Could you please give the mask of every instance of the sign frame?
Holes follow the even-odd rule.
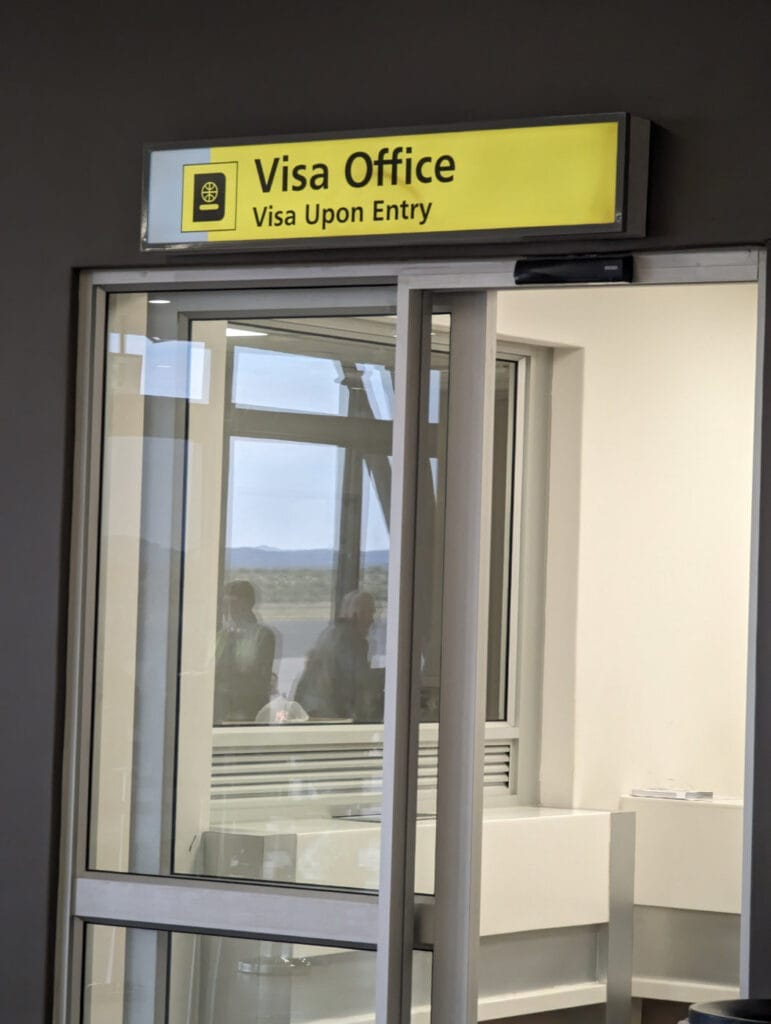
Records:
[[[411,127],[284,134],[187,142],[144,144],[143,162],[140,248],[142,252],[222,253],[291,250],[322,251],[332,249],[495,243],[517,241],[643,238],[646,231],[650,121],[627,113],[607,113],[594,115],[575,115]],[[152,154],[161,152],[234,146],[267,145],[428,135],[492,130],[616,122],[618,127],[615,216],[614,223],[416,232],[407,232],[324,237],[316,235],[279,239],[247,239],[229,241],[191,240],[164,242],[149,242],[150,167]]]

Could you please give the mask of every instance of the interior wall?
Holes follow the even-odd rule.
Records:
[[[750,284],[509,291],[499,297],[499,332],[550,345],[568,346],[583,353],[583,359],[555,359],[552,467],[564,462],[566,445],[572,444],[580,461],[579,487],[549,503],[549,585],[576,589],[574,618],[547,613],[542,752],[543,802],[571,797],[577,807],[616,808],[619,796],[639,786],[707,789],[726,797],[742,797],[749,585],[752,444],[758,289]],[[563,761],[566,733],[574,740],[573,768],[562,765],[558,779],[549,776],[550,767]],[[581,399],[562,409],[558,397],[580,373]]]

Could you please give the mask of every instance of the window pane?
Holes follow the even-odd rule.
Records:
[[[330,321],[294,319],[277,322],[270,320],[227,325],[226,336],[238,338],[233,351],[232,400],[234,407],[335,416],[343,415],[391,420],[393,399],[392,356],[394,329],[392,317],[360,318],[355,333],[343,318],[335,318],[336,333]],[[366,401],[357,401],[356,390],[366,392]]]
[[[194,1021],[200,1024],[302,1024],[338,1020],[374,1021],[376,952],[253,939],[148,931],[90,924],[87,929],[82,1024],[190,1024]],[[417,1012],[425,1014],[430,1001],[431,953],[413,952],[413,1003]]]
[[[304,668],[306,655],[332,618],[333,581],[338,519],[338,477],[341,449],[334,446],[268,439],[231,437],[225,560],[226,587],[250,583],[254,594],[251,610],[262,625],[258,638],[268,629],[273,659],[254,673],[251,664],[237,665],[248,654],[248,633],[241,641],[237,622],[231,618],[220,633],[215,676],[214,724],[254,721],[258,713],[270,700],[274,690],[291,701]]]
[[[209,811],[197,861],[186,850],[200,822],[193,814],[187,827],[178,817],[175,856],[176,871],[375,889],[378,884],[380,835],[379,802],[382,785],[382,731],[389,540],[391,427],[394,355],[391,320],[383,321],[384,343],[372,344],[373,320],[363,324],[364,339],[351,338],[358,321],[336,319],[339,337],[331,337],[327,325],[294,322],[281,334],[264,321],[252,369],[274,355],[287,378],[283,388],[291,394],[292,412],[267,412],[231,404],[224,409],[222,430],[226,445],[222,484],[225,523],[220,542],[221,585],[213,684],[214,702]],[[208,726],[183,711],[179,762]],[[180,773],[178,802],[192,804],[201,788]],[[196,644],[200,632],[193,618],[184,617],[183,650]],[[241,356],[233,359],[234,399],[239,398],[237,373],[249,363]],[[275,386],[259,401],[255,384],[250,404],[265,405],[280,391]],[[196,338],[207,325],[196,324]]]
[[[516,624],[511,623],[512,586],[516,585],[513,569],[514,543],[514,495],[516,399],[517,363],[498,360],[496,365],[495,382],[492,503],[487,692],[487,721],[504,720],[507,715],[507,700],[509,688],[514,689],[513,641]]]
[[[382,784],[382,729],[388,566],[394,345],[392,316],[283,320],[279,331],[262,322],[248,335],[225,320],[194,322],[191,340],[158,339],[144,296],[120,295],[111,300],[107,351],[92,821],[89,863],[94,868],[160,874],[172,872],[376,889],[379,863],[379,819],[363,827],[355,815],[377,808]]]
[[[234,352],[233,385],[233,403],[240,407],[284,411],[315,412],[330,415],[345,413],[341,407],[347,397],[340,385],[339,365],[335,361],[283,352],[237,346]]]
[[[119,295],[111,299],[107,343],[90,867],[155,874],[178,873],[374,889],[378,887],[389,540],[394,353],[393,317],[361,316],[249,321],[195,321],[190,340],[159,339],[144,295]],[[421,651],[421,813],[430,827],[436,774],[444,488],[449,372],[446,332],[437,323],[420,456],[416,641]],[[510,531],[513,369],[503,363],[500,373],[495,458],[502,468],[495,498],[504,532]],[[505,714],[509,534],[495,557],[501,564],[491,623],[499,647],[490,669],[490,716]],[[496,767],[495,786],[509,785]]]

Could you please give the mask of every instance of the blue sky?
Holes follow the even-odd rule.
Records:
[[[339,502],[338,491],[343,469],[343,451],[332,446],[273,440],[234,438],[231,444],[231,485],[228,504],[227,547],[249,547],[264,546],[287,549],[333,548],[337,546]],[[365,474],[363,550],[388,549],[389,540],[382,509],[367,474]]]
[[[231,445],[226,544],[230,547],[269,547],[293,550],[337,547],[340,492],[343,470],[343,450],[332,445],[249,438],[232,438]],[[342,367],[336,359],[274,351],[236,344],[235,352],[232,399],[237,408],[340,416],[347,414],[348,390],[342,383]],[[204,343],[179,341],[152,342],[138,335],[119,335],[110,334],[109,351],[142,357],[141,394],[186,397],[195,402],[209,402],[210,355]],[[391,420],[393,406],[393,373],[382,365],[357,363],[371,408],[378,420]],[[365,470],[362,551],[382,550],[389,547],[388,531],[377,494]],[[435,423],[438,417],[439,372],[431,371],[430,417]]]

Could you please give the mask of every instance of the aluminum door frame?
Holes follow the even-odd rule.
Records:
[[[73,519],[68,662],[68,697],[65,732],[64,803],[55,1003],[55,1020],[79,1019],[85,922],[167,931],[173,930],[322,942],[359,948],[376,948],[378,932],[378,894],[208,880],[90,870],[87,861],[92,701],[98,565],[98,537],[108,296],[112,292],[173,290],[180,301],[153,308],[171,338],[181,321],[238,307],[262,316],[277,309],[297,315],[382,306],[382,284],[389,283],[381,277],[369,288],[346,289],[337,280],[327,289],[298,292],[296,286],[278,290],[286,281],[242,280],[212,296],[216,282],[207,274],[195,275],[190,288],[176,292],[176,274],[162,271],[140,274],[86,274],[81,281],[75,477]],[[421,930],[426,935],[428,901],[422,901]],[[401,460],[395,452],[394,464],[397,470]]]
[[[434,946],[434,997],[441,1000],[451,1015],[441,1019],[464,1024],[475,1019],[476,964],[479,870],[468,871],[458,859],[464,850],[470,855],[481,838],[478,822],[481,789],[476,780],[478,729],[474,688],[450,698],[457,705],[443,721],[448,739],[471,707],[471,725],[460,730],[466,741],[454,770],[472,801],[463,809],[440,773],[439,812],[452,852],[438,844],[437,899],[413,898],[408,882],[414,850],[414,821],[395,813],[414,806],[416,743],[416,706],[405,664],[411,657],[411,610],[402,591],[404,579],[414,565],[390,573],[389,585],[400,591],[399,620],[393,632],[399,670],[388,701],[383,773],[391,788],[386,798],[393,827],[383,827],[381,865],[388,898],[356,894],[303,893],[308,913],[286,914],[285,897],[297,905],[298,891],[257,885],[225,885],[177,878],[144,880],[175,928],[204,931],[197,914],[211,908],[214,930],[222,934],[229,919],[236,934],[244,934],[244,921],[234,909],[241,899],[246,917],[265,915],[280,937],[303,938],[309,935],[341,942],[344,930],[353,945],[378,946],[377,1024],[395,1024],[403,1018],[412,947],[430,948],[435,922],[462,921],[463,927],[451,938],[445,934]],[[93,485],[94,462],[100,459],[102,420],[99,385],[103,371],[103,333],[94,346],[95,331],[105,325],[105,302],[108,291],[185,290],[384,284],[398,281],[397,334],[401,340],[396,364],[414,370],[421,337],[425,344],[426,292],[485,292],[512,287],[515,259],[491,261],[268,268],[171,269],[93,272],[81,278],[74,493],[67,663],[68,691],[64,736],[63,805],[54,1012],[54,1021],[64,1024],[70,1005],[70,977],[79,977],[82,954],[82,919],[105,921],[117,884],[129,885],[136,897],[141,878],[85,871],[85,830],[82,826],[85,766],[77,751],[81,716],[90,711],[89,672],[89,625],[93,628],[95,605],[93,581],[97,541],[86,525],[97,522],[98,494]],[[646,254],[635,258],[640,284],[757,281],[763,260],[754,249],[702,253]],[[410,505],[410,487],[403,458],[395,458],[391,524],[399,523],[398,553],[410,554],[406,512]],[[414,379],[403,373],[403,393],[395,396],[394,435],[402,445],[418,415]],[[121,907],[115,901],[113,923],[152,927],[158,915],[141,913],[125,888]],[[458,523],[473,523],[477,531],[476,568],[480,569],[485,527],[479,503],[458,507]],[[489,300],[471,297],[468,314],[486,338],[489,331]],[[752,623],[756,623],[758,512],[753,520]],[[465,629],[475,640],[474,653],[464,652],[472,663],[484,641],[473,612],[465,618]],[[482,413],[478,426],[484,435],[484,386],[467,398]],[[464,879],[454,907],[441,879]],[[222,916],[213,910],[227,888],[236,898]],[[759,323],[759,377],[763,369],[765,324]],[[452,617],[463,603],[456,595],[444,609]],[[755,501],[759,494],[759,459],[756,455]],[[745,856],[751,851],[752,837],[748,822]],[[748,781],[752,778],[751,749],[747,749]],[[480,495],[484,487],[484,466],[479,466]],[[755,679],[750,675],[750,696],[754,695]],[[456,526],[448,525],[448,538],[456,533]],[[743,961],[751,955],[743,943]],[[751,897],[745,888],[745,910]]]
[[[415,821],[403,817],[405,799],[415,808],[417,749],[417,709],[410,677],[412,654],[411,624],[415,550],[409,546],[414,527],[416,489],[414,453],[423,377],[414,377],[408,369],[430,352],[430,332],[416,327],[412,309],[426,309],[425,286],[453,288],[458,274],[409,280],[400,275],[397,309],[397,359],[404,372],[398,374],[394,410],[394,465],[392,503],[392,548],[388,599],[397,621],[391,631],[384,752],[384,804],[381,863],[385,895],[340,892],[173,877],[130,875],[87,868],[88,805],[97,569],[104,384],[108,295],[112,292],[188,290],[192,317],[212,304],[196,300],[196,293],[217,288],[232,292],[231,304],[241,301],[244,288],[261,288],[274,308],[277,287],[304,285],[354,286],[396,283],[393,267],[356,273],[349,270],[245,273],[236,269],[226,285],[222,275],[199,271],[95,272],[81,279],[75,475],[72,544],[61,868],[55,996],[55,1021],[79,1018],[85,922],[144,928],[314,941],[379,949],[378,986],[378,1021],[389,1024],[402,1020],[409,1004],[409,993],[400,970],[399,999],[393,1000],[393,965],[409,962],[414,947],[430,948],[434,899],[413,897],[411,867],[414,857]],[[457,802],[449,801],[441,820],[449,835]],[[502,284],[511,280],[511,262],[495,277]],[[284,312],[300,313],[288,292]],[[329,288],[330,308],[342,309]]]

